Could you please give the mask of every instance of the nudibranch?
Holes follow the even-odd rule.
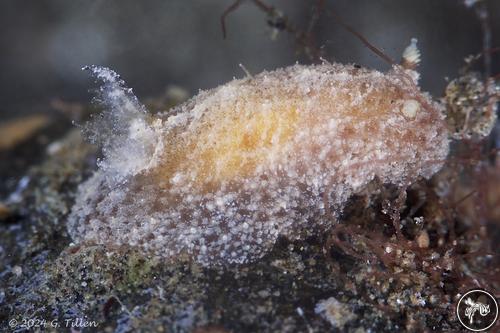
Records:
[[[416,72],[397,66],[385,73],[349,65],[323,63],[319,65],[297,65],[235,80],[208,91],[201,91],[197,96],[165,113],[150,114],[112,70],[99,67],[89,68],[103,84],[100,90],[101,100],[108,109],[87,128],[88,135],[103,146],[103,156],[94,175],[80,186],[68,223],[69,232],[75,242],[87,241],[104,244],[133,246],[148,254],[169,260],[184,254],[203,265],[245,263],[260,258],[273,246],[279,235],[294,239],[333,227],[336,219],[331,216],[339,213],[349,198],[375,179],[383,183],[406,185],[422,177],[429,178],[441,168],[449,151],[448,131],[444,123],[443,107],[418,88]]]

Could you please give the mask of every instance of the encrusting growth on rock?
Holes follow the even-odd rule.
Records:
[[[428,178],[440,169],[448,153],[448,134],[443,120],[442,107],[418,89],[415,72],[396,66],[387,73],[339,64],[297,65],[230,82],[212,90],[204,91],[185,103],[163,114],[150,115],[114,72],[106,68],[90,67],[95,76],[104,82],[100,98],[108,110],[86,128],[88,135],[103,146],[104,156],[95,174],[81,186],[69,220],[69,231],[75,241],[89,241],[104,244],[136,246],[147,253],[168,259],[184,254],[205,265],[248,262],[262,257],[281,234],[292,239],[330,228],[348,199],[375,179],[385,183],[405,185],[422,176]]]

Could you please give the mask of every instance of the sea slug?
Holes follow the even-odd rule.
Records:
[[[100,98],[108,110],[86,127],[87,135],[103,147],[103,156],[94,175],[81,185],[68,222],[69,233],[76,242],[88,241],[103,244],[134,246],[147,253],[169,260],[183,254],[205,265],[249,262],[263,256],[281,234],[292,239],[333,227],[335,219],[330,215],[339,213],[349,198],[375,179],[398,185],[408,184],[420,177],[430,177],[441,168],[449,151],[448,136],[441,105],[419,90],[416,72],[396,66],[386,73],[350,65],[324,63],[320,65],[297,65],[235,80],[211,90],[203,91],[185,103],[165,113],[150,114],[112,70],[99,67],[88,68],[104,83],[100,90]]]

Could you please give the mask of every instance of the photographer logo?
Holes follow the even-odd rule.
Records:
[[[481,332],[489,329],[494,325],[498,317],[498,303],[494,296],[488,292],[480,289],[475,289],[469,291],[463,295],[461,297],[457,304],[456,311],[457,316],[461,324],[468,330],[476,332]]]

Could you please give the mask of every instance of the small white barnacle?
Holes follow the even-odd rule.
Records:
[[[200,92],[197,96],[165,113],[149,114],[113,71],[91,66],[91,71],[104,83],[100,97],[108,110],[85,130],[95,141],[103,146],[103,158],[96,173],[81,185],[68,221],[68,230],[75,242],[88,241],[103,244],[128,244],[168,261],[184,253],[205,265],[249,262],[262,257],[275,243],[279,235],[294,239],[334,227],[334,215],[339,213],[351,195],[356,194],[375,179],[392,184],[410,183],[420,177],[430,177],[441,168],[448,153],[448,132],[443,119],[442,106],[420,90],[410,71],[397,66],[385,73],[348,65],[324,63],[320,65],[297,65],[232,81],[214,89]]]
[[[415,118],[420,108],[420,104],[417,100],[409,99],[404,101],[401,110],[405,117],[412,119]]]

